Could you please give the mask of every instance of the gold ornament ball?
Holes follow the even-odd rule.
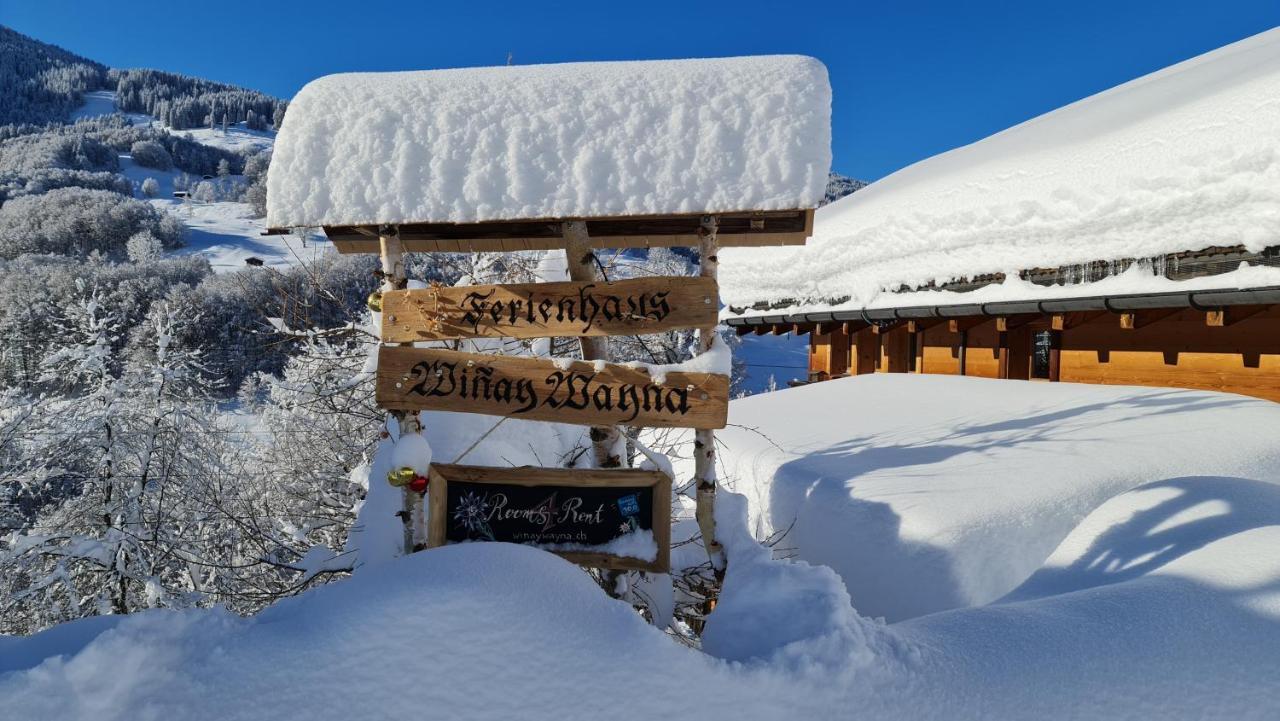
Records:
[[[411,467],[402,467],[388,473],[388,482],[393,486],[398,487],[402,487],[409,484],[415,478],[416,472]]]
[[[374,312],[381,312],[382,308],[382,292],[376,291],[367,296],[367,307]]]

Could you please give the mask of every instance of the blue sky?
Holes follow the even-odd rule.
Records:
[[[497,2],[275,1],[258,3],[195,1],[74,2],[67,0],[2,0],[0,23],[115,67],[153,67],[234,83],[288,98],[311,78],[339,71],[418,69],[503,64],[510,51],[516,63],[793,53],[815,55],[829,67],[833,89],[834,169],[860,178],[875,179],[925,157],[970,142],[1084,96],[1280,24],[1280,0],[1096,0],[997,2],[919,2],[839,0],[823,3],[716,2]]]

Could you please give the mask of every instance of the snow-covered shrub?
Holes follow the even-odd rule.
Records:
[[[82,256],[95,251],[109,255],[124,255],[126,240],[142,230],[150,231],[166,248],[178,247],[184,227],[179,219],[154,208],[151,204],[106,191],[77,188],[61,188],[39,195],[27,196],[8,201],[0,209],[0,257],[13,258],[25,253],[51,253]]]
[[[98,172],[57,168],[48,168],[22,173],[8,173],[0,174],[0,204],[9,199],[27,195],[37,195],[57,188],[72,187],[106,190],[128,196],[132,194],[132,187],[129,181],[121,175],[110,172]]]
[[[160,142],[153,140],[144,140],[133,143],[130,149],[130,153],[134,162],[143,167],[164,171],[170,170],[173,166],[173,160],[169,152]]]
[[[93,171],[116,171],[120,168],[116,150],[97,139],[76,131],[74,125],[70,129],[58,129],[34,135],[21,136],[5,142],[0,157],[0,171],[24,173],[50,168]]]
[[[211,181],[205,180],[197,183],[191,193],[192,199],[198,202],[207,203],[217,202],[220,198],[220,194],[217,185]]]
[[[156,179],[151,177],[148,177],[141,182],[141,191],[145,197],[152,198],[156,197],[159,193],[159,185]]]
[[[161,242],[148,230],[142,230],[131,237],[126,243],[126,249],[129,259],[135,263],[148,263],[157,259],[163,255],[164,248]]]

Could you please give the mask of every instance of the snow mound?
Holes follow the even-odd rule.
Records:
[[[814,236],[805,248],[724,249],[721,256],[721,292],[724,302],[735,307],[788,300],[820,304],[851,296],[850,307],[863,307],[883,291],[985,274],[1163,254],[1239,244],[1257,252],[1280,237],[1280,31],[1275,29],[1132,81],[1031,120],[980,141],[914,164],[816,212]]]
[[[925,643],[946,655],[931,679],[941,693],[933,701],[953,704],[954,718],[1205,719],[1261,719],[1274,717],[1280,696],[1271,679],[1280,660],[1280,566],[1274,550],[1280,542],[1280,485],[1239,478],[1189,477],[1160,481],[1110,499],[1068,536],[1046,564],[1025,585],[998,604],[937,614],[894,626],[906,643]]]
[[[253,619],[241,620],[218,611],[144,613],[122,619],[80,646],[43,634],[10,642],[5,655],[30,660],[57,652],[42,663],[0,677],[0,694],[8,717],[25,719],[210,718],[409,718],[421,714],[450,719],[543,719],[658,718],[670,715],[688,702],[681,690],[696,681],[700,701],[713,707],[750,709],[755,718],[784,718],[793,701],[779,696],[786,686],[782,678],[741,672],[676,643],[643,622],[627,604],[608,599],[580,569],[549,554],[520,546],[492,543],[451,546],[399,560],[282,603]]]
[[[812,208],[823,198],[830,160],[830,90],[824,65],[802,55],[719,59],[592,63],[333,75],[310,82],[294,98],[277,139],[268,178],[268,225],[275,227],[375,223],[447,222]]]
[[[1233,395],[1169,389],[1016,382],[946,376],[880,374],[830,381],[731,402],[728,428],[720,433],[723,484],[750,499],[752,532],[759,538],[786,531],[778,545],[805,562],[827,565],[841,576],[858,611],[896,621],[947,609],[993,602],[1025,581],[1089,513],[1113,496],[1146,483],[1193,475],[1232,475],[1280,482],[1280,445],[1275,444],[1275,429],[1280,428],[1280,404]]]

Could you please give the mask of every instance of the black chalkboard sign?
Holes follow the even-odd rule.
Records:
[[[670,478],[657,471],[536,468],[498,468],[452,465],[432,465],[430,475],[429,500],[429,546],[478,541],[498,541],[538,546],[585,566],[666,572],[669,565],[670,510]]]

